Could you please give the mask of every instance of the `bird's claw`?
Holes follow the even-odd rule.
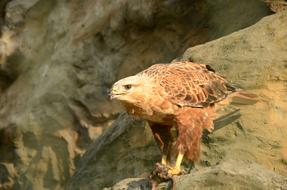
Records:
[[[167,173],[168,171],[168,176],[172,176],[171,177],[174,175],[179,175],[185,172],[183,172],[183,171],[178,168],[174,167],[172,167],[168,168],[168,169]]]
[[[151,176],[159,178],[164,181],[164,180],[168,180],[172,178],[174,175],[178,175],[184,174],[188,173],[184,170],[179,169],[179,168],[167,166],[168,165],[163,165],[159,163],[156,163],[155,168],[152,173]]]

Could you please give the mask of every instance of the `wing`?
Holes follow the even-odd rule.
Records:
[[[160,73],[159,84],[164,90],[167,94],[167,98],[173,103],[183,107],[183,106],[198,107],[205,107],[209,105],[219,101],[225,98],[234,88],[231,87],[224,78],[216,74],[210,66],[202,64],[197,64],[189,62],[178,62],[167,65],[165,65],[165,69],[161,69]]]

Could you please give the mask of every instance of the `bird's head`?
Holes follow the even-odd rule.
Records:
[[[113,84],[113,85],[110,92],[110,97],[111,99],[115,99],[129,103],[138,103],[142,101],[146,93],[148,93],[149,89],[149,86],[143,78],[137,75],[132,76],[128,77],[127,77],[120,80]]]

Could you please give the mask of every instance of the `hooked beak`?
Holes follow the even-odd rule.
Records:
[[[124,94],[120,92],[118,87],[114,86],[110,89],[109,95],[111,100],[114,99],[117,95]]]

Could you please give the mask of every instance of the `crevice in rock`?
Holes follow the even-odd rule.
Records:
[[[1,30],[5,22],[6,8],[7,4],[12,0],[1,0],[0,3],[0,31],[2,34],[2,30]]]
[[[17,159],[17,157],[15,153],[15,147],[16,149],[15,140],[16,136],[15,131],[16,130],[15,127],[7,127],[9,128],[0,129],[0,162],[15,162]]]

